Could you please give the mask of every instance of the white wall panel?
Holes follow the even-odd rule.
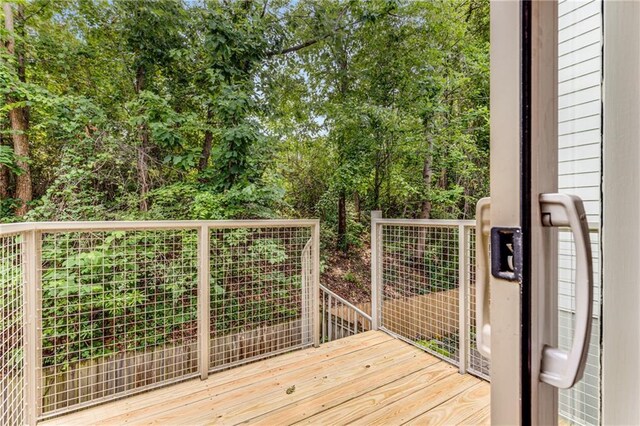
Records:
[[[601,38],[601,34],[599,28],[591,29],[587,31],[572,38],[570,38],[565,41],[560,43],[558,49],[560,56],[582,49],[595,43],[599,43]]]
[[[577,133],[561,136],[559,138],[559,148],[567,148],[573,146],[584,145],[593,143],[598,144],[600,143],[601,135],[600,129],[596,129],[598,130],[594,130]]]
[[[559,110],[559,122],[562,123],[571,120],[584,117],[596,115],[600,116],[601,112],[601,102],[598,100],[594,100],[583,103],[572,105],[566,107]]]
[[[601,3],[599,0],[585,1],[577,1],[566,2],[559,5],[559,30],[566,28],[573,24],[583,21],[597,13],[600,13],[601,9]]]
[[[599,70],[596,70],[583,75],[578,76],[569,80],[559,84],[558,94],[561,96],[596,86],[598,86],[601,82],[601,74]]]
[[[561,109],[588,102],[591,102],[595,100],[599,100],[600,98],[601,89],[600,84],[597,84],[592,86],[576,89],[571,92],[567,92],[566,94],[559,97],[559,109]]]
[[[596,42],[591,45],[581,48],[559,56],[558,62],[558,66],[561,70],[569,66],[572,66],[594,58],[601,58],[601,44],[598,42]]]
[[[601,118],[600,113],[590,116],[578,118],[568,121],[560,122],[558,130],[560,136],[593,130],[599,131],[601,126]]]
[[[601,70],[601,58],[598,56],[594,56],[596,57],[588,58],[588,57],[581,61],[576,63],[570,64],[559,70],[558,78],[560,83],[568,81],[578,76],[587,74],[592,72],[596,72]]]
[[[601,152],[601,148],[598,144],[594,144],[590,144],[569,146],[565,148],[561,148],[559,151],[559,161],[569,161],[574,158],[600,158]]]
[[[602,96],[602,29],[601,0],[587,1],[566,0],[559,4],[559,105],[558,118],[559,146],[558,159],[560,192],[578,195],[583,199],[589,222],[599,224],[601,208]],[[600,334],[599,319],[601,300],[599,257],[599,235],[592,232],[591,236],[594,259],[594,318],[589,355],[584,377],[573,389],[559,391],[559,410],[562,418],[576,424],[600,424]],[[572,233],[562,230],[559,234],[558,253],[558,270],[559,338],[561,347],[569,348],[573,334],[573,316],[575,297],[575,253]]]
[[[601,19],[600,12],[598,11],[592,15],[580,21],[571,24],[559,30],[559,42],[561,43],[565,42],[570,39],[574,38],[587,32],[600,27]]]

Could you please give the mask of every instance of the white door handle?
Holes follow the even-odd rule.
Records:
[[[476,343],[478,351],[486,358],[490,358],[490,338],[491,334],[490,319],[489,286],[489,274],[490,270],[489,261],[490,212],[490,198],[484,198],[478,201],[476,208]]]
[[[554,347],[545,346],[543,350],[540,377],[540,381],[559,388],[569,388],[582,378],[587,358],[591,328],[591,322],[593,299],[593,277],[592,256],[588,224],[582,200],[577,196],[553,193],[554,194],[541,194],[539,198],[543,225],[557,227],[570,227],[574,237],[576,253],[575,312],[575,327],[572,345],[569,351]]]

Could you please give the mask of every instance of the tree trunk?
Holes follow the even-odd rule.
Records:
[[[13,17],[13,9],[11,3],[7,2],[3,4],[3,10],[5,19],[4,26],[8,33],[7,36],[8,36],[5,42],[5,47],[8,52],[13,55],[15,52],[14,24]]]
[[[138,178],[140,186],[140,198],[139,209],[144,212],[148,211],[148,204],[147,195],[150,188],[147,158],[148,154],[148,130],[145,125],[141,130],[141,146],[138,151],[137,164]]]
[[[338,241],[338,249],[343,251],[346,255],[348,251],[347,230],[346,192],[345,188],[341,188],[338,201],[338,230],[337,235]],[[341,48],[337,59],[340,69],[339,88],[340,98],[343,103],[345,101],[348,91],[348,64],[346,51],[344,50],[344,46],[340,46]],[[343,155],[340,163],[344,164],[345,160]],[[341,140],[343,146],[346,145],[346,141]]]
[[[22,171],[16,178],[15,198],[21,201],[15,211],[16,216],[23,216],[28,210],[28,204],[32,199],[32,183],[29,162],[30,155],[29,148],[28,132],[29,128],[28,111],[27,107],[12,108],[9,112],[9,119],[11,127],[14,148],[14,152],[18,159],[17,164]],[[11,4],[5,3],[3,7],[5,18],[5,28],[9,35],[6,45],[8,53],[15,56],[18,66],[18,75],[21,81],[25,82],[25,71],[24,56],[20,51],[16,52],[14,34],[13,10]],[[21,18],[23,14],[23,6],[18,6],[18,17]],[[8,104],[17,101],[10,96],[7,98]]]
[[[432,159],[431,154],[427,154],[424,161],[423,174],[423,180],[425,187],[425,196],[422,202],[420,217],[422,219],[430,219],[432,205],[429,196],[429,192],[431,188],[431,180],[433,172],[432,169]]]
[[[211,153],[212,147],[213,138],[213,134],[209,128],[205,132],[202,151],[199,161],[198,170],[200,172],[204,171],[207,168]],[[210,106],[207,109],[207,125],[211,127],[211,120],[213,115]]]
[[[386,194],[386,210],[385,208],[381,208],[383,215],[388,215],[392,205],[391,194],[391,174],[389,170],[389,161],[385,162]]]
[[[380,152],[377,156],[375,168],[374,173],[374,177],[373,200],[373,210],[381,210],[380,205],[380,191],[382,180]]]
[[[144,212],[148,211],[148,204],[147,195],[150,189],[150,183],[148,166],[149,146],[149,132],[147,124],[143,124],[140,129],[140,147],[138,151],[137,164],[138,179],[140,187],[140,198],[139,209]],[[142,90],[144,90],[145,83],[146,71],[143,66],[139,66],[136,71],[135,88],[135,93],[139,95]]]
[[[347,223],[346,200],[346,192],[343,190],[340,191],[338,202],[338,233],[337,237],[338,241],[338,249],[344,251],[342,252],[347,253],[348,249],[347,238],[346,231],[347,233]]]
[[[431,217],[432,204],[430,200],[431,181],[433,173],[432,166],[433,158],[432,154],[433,150],[433,140],[428,135],[429,145],[429,150],[425,156],[423,170],[423,181],[425,188],[425,195],[422,204],[420,214],[420,219],[430,219]],[[418,239],[418,251],[416,257],[416,261],[423,261],[425,250],[426,252],[427,236],[427,228],[421,228]]]
[[[136,94],[140,94],[140,92],[145,89],[144,88],[146,80],[146,71],[144,67],[145,66],[140,65],[136,70],[135,87],[135,92]]]
[[[3,201],[9,198],[9,173],[8,169],[4,166],[0,166],[0,201]]]
[[[432,166],[433,158],[433,150],[434,146],[433,139],[428,133],[427,135],[427,139],[429,143],[429,149],[425,156],[423,170],[423,181],[425,189],[425,197],[422,202],[422,206],[420,216],[421,219],[427,219],[431,218],[431,213],[432,205],[430,199],[431,181],[433,174]]]
[[[9,198],[10,194],[9,183],[10,185],[10,180],[9,171],[7,167],[0,164],[0,201],[3,201]],[[6,145],[2,133],[5,129],[4,126],[0,126],[0,146]]]
[[[28,162],[29,154],[29,145],[27,133],[28,129],[28,121],[26,113],[23,108],[15,108],[10,111],[9,115],[12,129],[14,146],[14,152],[18,159],[16,163],[22,171],[16,178],[15,198],[21,201],[15,212],[17,216],[23,216],[28,210],[28,204],[32,199],[32,185],[30,167]]]

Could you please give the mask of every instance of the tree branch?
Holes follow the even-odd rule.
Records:
[[[286,48],[274,51],[270,51],[266,53],[267,57],[295,52],[318,43],[319,42],[329,37],[329,35],[326,35],[320,38],[311,39],[296,45]]]
[[[31,18],[36,15],[37,15],[45,9],[51,2],[51,0],[50,0],[46,2],[38,9],[38,10],[25,17],[24,17],[22,21],[25,23]]]
[[[266,57],[271,57],[277,55],[290,53],[298,51],[311,46],[320,42],[326,39],[340,30],[348,26],[342,27],[341,28],[340,24],[349,6],[345,6],[340,12],[338,16],[334,27],[332,31],[320,37],[308,40],[299,44],[286,48],[274,51],[270,51],[266,53]],[[358,23],[360,21],[354,21],[351,25]]]

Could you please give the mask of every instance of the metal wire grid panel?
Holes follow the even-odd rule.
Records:
[[[320,302],[321,332],[320,339],[322,343],[326,343],[346,337],[352,336],[365,331],[371,330],[371,316],[341,297],[325,287],[321,285],[320,290]]]
[[[380,326],[385,329],[439,357],[457,365],[459,360],[459,339],[460,335],[459,318],[459,228],[456,224],[451,226],[390,224],[382,224],[379,260],[381,264],[381,280],[382,299],[380,309]]]
[[[211,285],[210,314],[210,334],[211,340],[210,371],[265,357],[277,353],[313,344],[310,328],[312,313],[318,308],[311,303],[318,303],[311,293],[313,248],[311,227],[263,227],[259,228],[232,228],[212,229],[210,233]]]
[[[125,230],[127,231],[61,232],[43,233],[41,237],[40,265],[41,287],[41,356],[40,386],[42,391],[41,414],[46,414],[123,395],[197,374],[197,323],[198,243],[196,230]]]
[[[476,325],[476,239],[475,226],[466,226],[464,231],[466,235],[467,246],[462,249],[466,251],[465,262],[465,266],[467,273],[469,290],[468,295],[468,308],[469,333],[468,337],[469,341],[467,363],[467,371],[486,380],[490,380],[490,361],[479,353],[476,346],[476,334],[477,330]]]
[[[24,405],[25,370],[24,351],[25,340],[24,333],[24,324],[25,320],[23,291],[25,282],[25,267],[24,263],[22,237],[15,234],[13,235],[0,236],[0,418],[2,424],[14,426],[25,424],[26,420]]]
[[[591,229],[590,233],[594,266],[594,300],[591,335],[588,356],[583,378],[573,388],[559,391],[559,414],[564,420],[573,424],[586,425],[600,425],[600,331],[600,297],[601,293],[599,259],[599,230]],[[562,349],[569,350],[571,345],[574,331],[575,313],[575,277],[576,267],[575,248],[573,234],[566,230],[560,230],[559,235],[559,298],[558,325],[559,345]]]

